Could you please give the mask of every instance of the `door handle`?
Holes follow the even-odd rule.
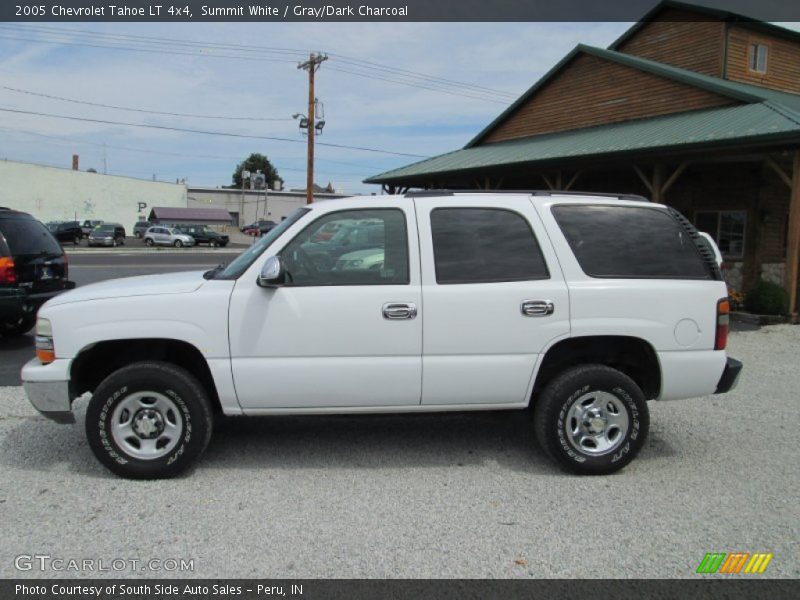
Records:
[[[417,308],[415,304],[411,303],[385,303],[382,308],[382,312],[385,319],[393,320],[414,319],[417,315]]]
[[[521,311],[522,315],[530,317],[541,317],[550,315],[554,313],[554,303],[548,300],[526,300],[521,303]]]

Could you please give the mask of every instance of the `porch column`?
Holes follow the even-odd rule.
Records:
[[[798,272],[798,267],[800,263],[800,150],[796,150],[794,154],[792,183],[790,199],[787,254],[785,278],[785,284],[789,299],[789,312],[793,316],[793,320],[797,320],[798,310],[797,304]]]

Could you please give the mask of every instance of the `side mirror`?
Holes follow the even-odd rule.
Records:
[[[278,256],[272,256],[267,259],[264,265],[257,280],[257,284],[261,287],[266,287],[270,288],[281,287],[285,282],[285,271],[280,259]]]

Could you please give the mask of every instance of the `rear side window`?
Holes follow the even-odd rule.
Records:
[[[539,246],[527,220],[520,214],[504,209],[478,208],[442,208],[431,211],[431,223],[437,284],[508,282],[544,279],[549,278],[549,273]]]
[[[591,277],[604,278],[646,278],[711,279],[710,275],[693,240],[679,224],[666,212],[656,208],[614,206],[560,205],[551,210],[584,272]]]
[[[33,219],[22,218],[20,219],[0,219],[0,232],[5,238],[13,256],[45,253],[59,255],[63,253],[58,243],[44,225]]]

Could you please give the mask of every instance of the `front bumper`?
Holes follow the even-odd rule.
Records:
[[[75,418],[71,408],[72,400],[70,391],[68,375],[69,361],[61,359],[44,366],[36,357],[24,365],[21,373],[24,387],[27,396],[32,405],[44,416],[59,423],[75,423]]]
[[[715,394],[720,394],[725,393],[735,388],[737,384],[743,367],[743,363],[735,359],[728,357],[723,372],[716,389]]]
[[[91,236],[88,240],[88,245],[91,246],[109,246],[109,247],[113,246],[114,240],[113,238],[91,238]]]

